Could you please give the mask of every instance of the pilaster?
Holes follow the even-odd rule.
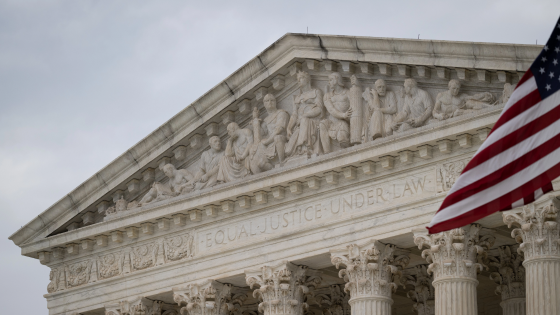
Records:
[[[430,235],[426,231],[414,232],[414,241],[418,248],[429,247],[422,252],[422,256],[430,264],[426,272],[435,274],[433,284],[435,291],[435,315],[477,315],[478,311],[477,304],[477,293],[476,288],[478,284],[477,273],[487,266],[483,263],[487,257],[486,251],[493,246],[495,238],[490,235],[480,236],[481,225],[472,224],[464,227]]]
[[[526,292],[527,314],[547,315],[560,313],[560,265],[560,243],[558,211],[560,207],[560,201],[552,197],[542,205],[536,207],[534,203],[523,207],[520,211],[511,211],[503,214],[504,222],[510,227],[514,225],[519,226],[512,231],[512,236],[520,245],[517,251],[525,257],[524,264],[526,276]]]
[[[355,244],[348,245],[345,249],[331,250],[331,261],[338,269],[341,265],[347,268],[339,270],[339,275],[346,282],[345,291],[350,291],[350,298],[349,302],[352,315],[391,315],[392,294],[401,283],[402,275],[402,269],[409,263],[409,257],[403,254],[399,256],[396,252],[396,246],[389,244],[386,245],[374,240],[361,245]]]
[[[264,315],[304,315],[304,310],[309,307],[307,299],[313,296],[313,289],[320,284],[322,280],[317,271],[309,269],[304,266],[298,266],[284,261],[279,264],[270,266],[264,266],[257,270],[245,270],[247,284],[248,284],[252,290],[254,286],[259,286],[253,291],[253,296],[261,301],[258,306],[259,313],[264,313]]]

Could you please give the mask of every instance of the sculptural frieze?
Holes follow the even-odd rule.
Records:
[[[195,182],[194,187],[195,190],[199,190],[210,187],[215,186],[218,182],[218,178],[219,164],[224,152],[221,147],[220,137],[216,136],[213,136],[209,139],[210,149],[202,153],[200,160],[199,169],[195,176],[194,181]]]
[[[343,148],[349,146],[350,138],[350,128],[349,121],[352,114],[350,103],[349,90],[344,87],[341,74],[337,72],[329,74],[328,91],[324,94],[324,98],[323,102],[328,114],[326,118],[320,121],[320,136],[323,152],[328,153],[332,151],[331,146],[331,141],[336,141]]]

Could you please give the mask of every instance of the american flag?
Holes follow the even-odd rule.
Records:
[[[498,211],[509,210],[532,202],[553,189],[551,181],[560,176],[560,18],[548,41],[539,55],[519,82],[489,135],[450,190],[428,227],[430,233],[436,233],[466,225]]]

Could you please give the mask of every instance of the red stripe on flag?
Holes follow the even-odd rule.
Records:
[[[515,160],[511,162],[499,169],[475,182],[456,191],[446,197],[438,212],[460,201],[487,189],[503,181],[519,172],[529,166],[533,164],[560,147],[560,134],[558,134],[549,140]],[[513,201],[514,202],[522,198],[521,197]]]
[[[482,218],[498,211],[510,209],[512,203],[534,193],[539,188],[543,189],[544,193],[551,191],[551,189],[545,191],[545,188],[552,187],[551,182],[554,179],[560,176],[560,164],[558,164],[536,177],[532,180],[510,192],[488,203],[454,218],[438,223],[431,227],[427,227],[430,234],[437,233],[472,223]]]

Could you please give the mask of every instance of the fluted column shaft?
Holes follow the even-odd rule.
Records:
[[[560,314],[560,257],[551,257],[549,258],[538,258],[525,261],[523,264],[526,270],[526,293],[527,313],[533,315],[555,315]]]
[[[434,281],[433,284],[435,288],[435,315],[478,315],[477,300],[477,289],[478,281],[471,278],[448,278]]]
[[[394,301],[390,298],[384,297],[359,297],[357,298],[353,298],[349,300],[352,315],[371,315],[376,314],[391,315],[391,307]]]

